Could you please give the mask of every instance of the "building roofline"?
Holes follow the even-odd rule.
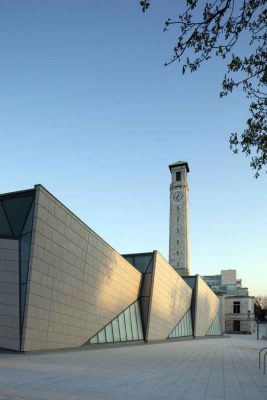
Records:
[[[138,256],[153,255],[155,251],[154,249],[153,251],[147,252],[134,253],[120,254],[124,257],[129,256]]]
[[[30,194],[35,192],[35,186],[34,188],[11,192],[0,194],[0,199],[3,200],[6,198],[16,197],[18,196],[22,196],[26,194]]]
[[[180,166],[185,166],[187,170],[187,172],[190,172],[188,162],[184,161],[178,161],[176,162],[171,164],[170,163],[169,168],[171,172],[172,168],[174,168]]]
[[[85,222],[79,217],[67,206],[61,201],[52,193],[45,187],[41,184],[37,184],[34,186],[36,190],[41,189],[45,191],[52,197],[63,207],[71,214],[81,223],[87,228],[95,235],[98,237],[105,243],[116,253],[122,257],[122,255],[111,245],[93,229]],[[130,263],[129,264],[132,266]]]

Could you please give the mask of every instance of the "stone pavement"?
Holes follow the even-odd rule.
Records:
[[[233,335],[229,338],[207,339],[171,342],[158,344],[130,346],[92,350],[73,351],[27,354],[20,354],[0,353],[0,400],[10,400],[143,400],[242,400],[258,400],[267,399],[267,378],[258,369],[258,349],[267,343],[252,336]]]

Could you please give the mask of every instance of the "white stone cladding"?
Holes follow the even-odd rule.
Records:
[[[22,345],[22,351],[43,350],[81,346],[132,303],[137,300],[141,279],[141,273],[129,263],[101,238],[79,219],[43,187],[37,184],[30,263]]]
[[[196,289],[195,298],[195,336],[198,337],[205,336],[209,328],[216,316],[219,311],[219,300],[215,293],[211,289],[201,277],[197,275]]]
[[[189,221],[188,198],[188,193],[189,191],[187,179],[187,167],[184,162],[184,165],[170,166],[172,178],[170,189],[170,212],[169,235],[169,264],[181,275],[190,275],[189,260]],[[177,180],[177,173],[180,178],[180,180]]]
[[[181,319],[185,313],[190,308],[192,297],[192,289],[187,284],[171,267],[161,254],[156,250],[153,271],[153,285],[151,293],[151,299],[149,323],[148,329],[147,340],[162,340],[167,338],[173,329]]]

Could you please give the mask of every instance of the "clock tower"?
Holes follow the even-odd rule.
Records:
[[[169,264],[181,275],[190,275],[189,266],[189,228],[188,223],[189,219],[188,212],[188,191],[189,191],[187,179],[187,174],[189,171],[188,163],[184,161],[178,161],[168,166],[171,173],[170,198],[170,214],[169,237]]]

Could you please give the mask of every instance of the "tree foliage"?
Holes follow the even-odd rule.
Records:
[[[267,310],[267,296],[263,296],[259,295],[261,296],[256,296],[255,299],[255,303],[256,307],[257,307],[263,310]]]
[[[227,71],[223,80],[220,95],[222,98],[230,93],[235,89],[241,88],[250,100],[249,117],[242,133],[232,132],[230,138],[230,146],[235,154],[240,150],[251,159],[250,165],[255,171],[255,177],[259,177],[259,171],[267,165],[267,93],[266,89],[267,81],[267,15],[266,0],[214,0],[210,2],[202,0],[184,0],[185,4],[183,12],[175,19],[170,18],[165,22],[164,31],[176,27],[179,32],[172,56],[165,66],[169,65],[175,62],[182,62],[182,73],[197,71],[202,63],[214,56],[220,57],[227,62]],[[248,39],[247,54],[241,57],[234,53],[234,48],[242,36]],[[152,0],[140,1],[143,13],[149,8]]]
[[[265,320],[265,316],[267,316],[267,296],[261,296],[261,295],[255,297],[255,315],[257,320]]]

